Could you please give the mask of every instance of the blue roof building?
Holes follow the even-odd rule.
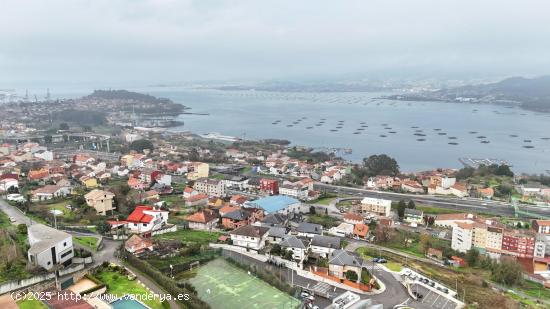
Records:
[[[259,200],[250,201],[245,204],[248,207],[252,207],[261,208],[267,213],[280,213],[299,212],[300,210],[301,202],[294,198],[286,196],[280,195],[270,196],[258,199]]]

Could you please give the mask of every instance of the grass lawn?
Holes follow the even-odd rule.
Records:
[[[532,297],[533,297],[550,300],[550,290],[545,288],[544,287],[544,286],[538,283],[532,281],[526,280],[525,279],[521,285],[521,286],[512,289],[519,291],[520,291]]]
[[[171,206],[182,205],[185,203],[181,194],[176,194],[174,195],[169,195],[161,196],[161,201],[163,201],[167,203],[167,205],[171,207]]]
[[[328,228],[336,226],[339,224],[339,220],[333,217],[326,215],[322,214],[324,215],[314,214],[316,215],[308,215],[306,220],[310,223],[319,224],[323,226],[324,228]]]
[[[416,209],[421,210],[426,214],[431,214],[436,215],[441,214],[460,213],[463,211],[457,210],[442,208],[433,207],[425,205],[416,205]]]
[[[65,200],[67,201],[62,201],[57,203],[51,204],[45,204],[41,205],[41,204],[36,205],[36,207],[43,208],[45,208],[49,210],[57,210],[62,212],[63,214],[57,216],[59,217],[57,218],[62,217],[70,221],[70,220],[74,220],[75,214],[70,210],[65,207],[70,204],[70,200]]]
[[[95,251],[97,250],[97,246],[99,241],[98,238],[91,236],[75,236],[73,238],[75,242],[83,246],[91,249]]]
[[[205,244],[216,241],[221,234],[222,233],[216,232],[202,231],[186,229],[181,229],[174,232],[153,236],[158,239],[173,240],[178,240],[186,242]]]
[[[127,279],[127,277],[117,272],[102,271],[95,275],[100,280],[107,285],[107,292],[117,296],[122,297],[128,294],[135,295],[147,295],[151,293],[136,280],[131,281]],[[161,302],[157,299],[148,299],[148,297],[143,297],[140,300],[148,306],[153,309],[163,309]]]
[[[38,300],[34,299],[27,299],[17,302],[17,306],[18,305],[20,309],[46,309],[48,308],[45,304]]]
[[[335,197],[325,197],[327,198],[322,198],[312,201],[308,201],[307,204],[312,204],[327,205],[327,206],[337,198]]]

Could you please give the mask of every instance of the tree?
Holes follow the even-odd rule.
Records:
[[[69,130],[69,125],[66,123],[60,123],[59,128],[61,130]]]
[[[504,176],[513,177],[514,175],[509,166],[504,164],[500,164],[496,170],[495,174],[500,176]]]
[[[365,284],[369,284],[372,277],[370,273],[367,268],[363,267],[361,271],[361,283]]]
[[[96,227],[97,231],[101,234],[104,234],[110,231],[111,228],[109,224],[104,220],[100,220],[102,221],[97,222]]]
[[[352,270],[349,270],[345,272],[345,278],[348,280],[355,282],[358,280],[358,276],[356,272]]]
[[[274,244],[271,249],[270,252],[273,255],[280,255],[281,253],[281,246],[278,244]]]
[[[521,283],[523,276],[522,270],[521,266],[513,261],[509,260],[505,260],[494,265],[491,274],[494,281],[510,286],[515,285]]]
[[[416,206],[413,200],[409,200],[408,205],[407,203],[407,208],[410,209],[415,209]]]
[[[420,238],[419,242],[422,253],[426,254],[429,248],[431,247],[432,239],[431,235],[427,233],[422,233],[420,236]]]
[[[473,247],[466,252],[465,259],[469,266],[472,267],[476,266],[479,256],[479,251]]]
[[[316,210],[314,206],[313,205],[309,207],[309,213],[310,215],[314,215],[316,214]]]
[[[404,216],[405,209],[407,208],[407,205],[404,200],[400,200],[397,204],[396,206],[399,219],[402,219]]]
[[[399,172],[399,166],[396,161],[396,160],[384,154],[379,155],[372,155],[369,157],[363,159],[363,165],[366,170],[368,176],[386,175],[391,176],[396,176]]]
[[[150,140],[145,139],[141,139],[132,142],[129,147],[130,149],[138,152],[143,152],[143,150],[148,149],[152,151],[154,149],[154,145],[153,144]]]

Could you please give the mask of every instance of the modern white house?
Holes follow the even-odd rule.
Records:
[[[256,251],[262,249],[265,245],[266,240],[268,235],[269,228],[260,226],[248,225],[244,225],[230,232],[230,235],[233,245],[239,246],[248,249]]]
[[[0,180],[0,192],[6,192],[11,188],[19,188],[19,184],[17,179],[11,178],[8,178]]]
[[[30,247],[28,251],[28,259],[31,264],[45,268],[47,270],[51,270],[57,265],[62,265],[66,266],[71,264],[71,260],[74,256],[72,236],[66,232],[60,231],[42,224],[33,224],[27,228]]]
[[[127,227],[131,233],[148,233],[162,228],[166,223],[167,225],[169,211],[165,210],[160,210],[155,208],[151,206],[146,206],[142,205],[136,207],[133,212],[129,215],[126,221]]]
[[[330,228],[328,231],[328,234],[341,237],[346,237],[353,234],[354,226],[354,224],[352,224],[343,222],[338,225],[338,226]]]

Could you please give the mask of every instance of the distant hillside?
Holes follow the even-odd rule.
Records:
[[[505,105],[517,105],[526,109],[544,112],[550,112],[550,75],[530,79],[521,77],[512,77],[495,83],[465,86],[412,95],[400,95],[392,96],[393,99],[416,101],[421,100],[456,102],[485,103]]]
[[[117,100],[128,100],[147,103],[172,103],[172,101],[166,98],[157,98],[151,95],[134,92],[129,91],[125,90],[95,90],[93,93],[83,98],[92,99]]]

